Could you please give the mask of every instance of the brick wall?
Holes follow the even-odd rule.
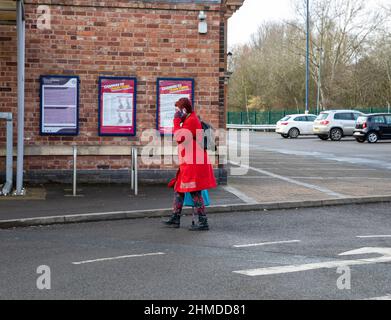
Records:
[[[156,118],[156,78],[161,77],[187,77],[195,79],[195,106],[198,114],[207,119],[216,127],[225,127],[225,96],[224,79],[226,46],[225,41],[226,26],[224,14],[218,1],[200,1],[190,3],[181,1],[113,1],[76,0],[72,1],[57,1],[25,0],[26,22],[26,73],[25,132],[26,146],[76,145],[85,146],[121,146],[140,145],[139,138],[143,130],[155,128]],[[80,76],[80,134],[76,137],[51,137],[39,135],[39,77],[44,74],[75,75]],[[137,137],[98,137],[98,76],[114,76],[135,76],[138,80],[137,113]],[[17,114],[16,99],[16,28],[12,26],[0,26],[0,110]],[[25,160],[26,171],[70,169],[70,160],[65,156],[31,156],[27,154]],[[127,157],[123,156],[94,156],[80,159],[81,169],[121,169],[128,167]],[[49,6],[51,15],[51,30],[43,30],[37,29],[38,5],[47,3],[54,3]],[[207,12],[208,32],[205,36],[198,33],[198,14],[201,9]],[[0,123],[0,150],[5,148],[5,127]],[[0,156],[0,172],[4,169],[5,158]]]

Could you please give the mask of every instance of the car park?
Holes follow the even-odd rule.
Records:
[[[277,122],[276,127],[276,133],[280,134],[284,138],[290,138],[294,139],[299,137],[301,135],[313,135],[313,123],[316,119],[316,115],[308,114],[297,114],[293,115],[288,115],[284,117],[284,118]]]
[[[391,139],[391,114],[387,113],[388,114],[372,114],[359,117],[357,121],[353,136],[355,137],[356,141],[362,143],[366,141],[369,143],[375,143],[380,140]]]
[[[356,121],[360,116],[364,115],[362,112],[353,110],[331,110],[327,111],[321,112],[315,121],[313,127],[313,131],[320,139],[325,140],[331,139],[333,141],[340,141],[344,137],[348,136],[352,136],[356,125]]]

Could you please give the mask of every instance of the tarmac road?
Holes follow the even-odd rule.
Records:
[[[199,233],[189,232],[186,228],[190,223],[190,217],[183,218],[183,227],[177,230],[164,228],[159,219],[147,219],[27,228],[11,230],[0,230],[0,299],[240,299],[354,299],[391,298],[391,269],[387,254],[391,247],[391,225],[389,204],[348,206],[239,214],[226,214],[210,216],[211,231]],[[50,266],[51,290],[38,290],[36,283],[41,274],[37,274],[37,268],[42,265]],[[276,274],[251,276],[235,272],[276,266]],[[349,269],[344,268],[337,274],[337,266],[328,266],[329,262],[340,263],[347,260],[352,264]],[[346,256],[338,256],[342,253],[370,247],[373,252]],[[310,266],[308,270],[288,273],[283,266]],[[341,290],[338,286],[341,282],[350,285],[350,289]],[[377,248],[383,248],[381,254]]]

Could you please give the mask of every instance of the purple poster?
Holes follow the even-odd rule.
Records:
[[[48,135],[78,135],[78,89],[79,81],[78,77],[56,76],[41,76],[41,134]]]

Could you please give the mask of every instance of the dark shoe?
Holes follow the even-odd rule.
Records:
[[[208,222],[206,217],[201,217],[200,215],[198,224],[194,223],[194,220],[192,223],[191,228],[190,226],[189,231],[208,231],[209,229],[209,227]]]
[[[180,226],[180,215],[174,214],[170,217],[170,219],[166,221],[163,221],[163,225],[164,224],[168,227],[175,228],[179,228]]]

